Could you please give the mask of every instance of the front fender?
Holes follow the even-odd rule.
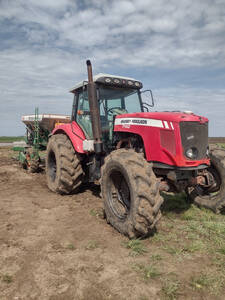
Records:
[[[86,138],[83,131],[77,123],[73,121],[73,122],[70,123],[57,125],[52,132],[51,135],[60,134],[66,134],[70,140],[76,152],[79,153],[83,154],[86,153],[83,149],[83,140],[87,139]]]

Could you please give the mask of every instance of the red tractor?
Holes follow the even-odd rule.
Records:
[[[152,91],[145,91],[151,97],[152,103],[143,102],[141,89],[142,83],[131,78],[101,74],[93,77],[92,72],[91,62],[87,60],[88,80],[77,84],[71,91],[74,95],[71,123],[58,125],[52,132],[47,148],[46,170],[48,186],[52,191],[62,194],[67,194],[77,189],[82,182],[93,182],[100,180],[102,197],[104,202],[105,215],[108,222],[120,232],[130,238],[143,237],[149,234],[155,226],[161,215],[160,210],[163,200],[160,191],[186,192],[189,198],[197,204],[209,208],[218,213],[225,208],[225,158],[224,151],[220,149],[209,150],[208,143],[208,119],[189,112],[148,112],[153,103]]]

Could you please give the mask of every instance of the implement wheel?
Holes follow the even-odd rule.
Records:
[[[28,161],[27,164],[26,168],[27,168],[28,173],[34,173],[38,172],[39,168],[40,161],[38,160],[37,160],[32,159]]]
[[[46,164],[46,169],[47,183],[50,190],[57,193],[62,194],[68,194],[75,190],[79,187],[82,182],[83,173],[80,161],[69,139],[66,135],[62,134],[56,134],[51,137],[48,143],[47,149]]]
[[[105,160],[101,173],[101,187],[104,203],[104,207],[107,221],[121,233],[131,238],[135,238],[147,236],[153,230],[161,215],[160,208],[163,200],[159,193],[158,183],[150,164],[146,162],[142,155],[132,150],[120,149],[112,152]]]
[[[216,213],[225,212],[225,150],[223,149],[215,148],[211,150],[210,155],[211,166],[208,169],[209,175],[213,178],[214,182],[213,186],[208,188],[204,188],[198,185],[194,188],[188,188],[188,195],[189,199],[195,203],[196,205],[208,208],[212,210]]]

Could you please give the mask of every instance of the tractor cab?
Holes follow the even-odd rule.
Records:
[[[93,77],[93,82],[95,83],[96,89],[98,108],[100,116],[100,125],[102,133],[102,139],[105,146],[109,146],[112,142],[114,120],[117,115],[135,113],[144,111],[143,103],[142,102],[140,89],[142,88],[142,83],[132,78],[117,76],[106,74],[99,74]],[[70,92],[75,93],[72,114],[72,120],[76,121],[82,129],[87,139],[93,140],[93,134],[90,109],[88,96],[87,85],[88,82],[84,81],[77,84]]]

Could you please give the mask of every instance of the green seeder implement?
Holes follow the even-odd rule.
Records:
[[[51,132],[57,124],[64,123],[70,123],[70,117],[65,115],[53,114],[39,114],[38,109],[39,108],[35,108],[35,114],[22,116],[21,120],[26,126],[25,143],[14,143],[13,150],[19,152],[17,158],[23,167],[24,168],[31,172],[35,172],[39,170],[41,164],[44,160],[44,152],[47,146],[49,136]]]

